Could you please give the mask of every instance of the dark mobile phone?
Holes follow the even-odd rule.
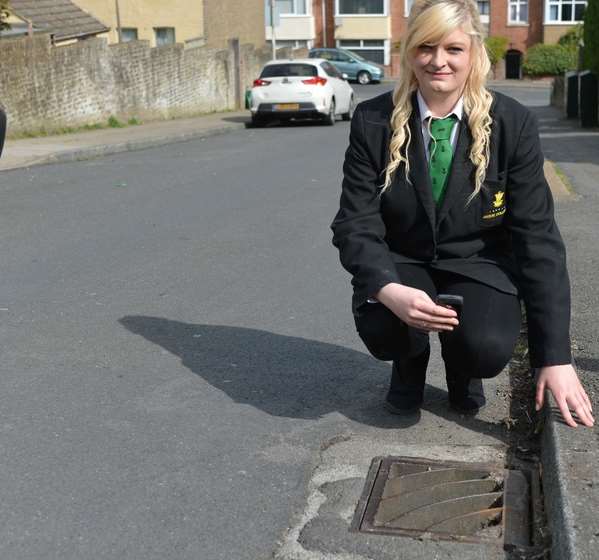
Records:
[[[449,307],[455,310],[457,314],[458,322],[461,318],[461,314],[464,300],[463,296],[448,294],[438,294],[436,300],[436,304],[442,306]]]

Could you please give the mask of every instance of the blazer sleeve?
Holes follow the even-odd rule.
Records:
[[[507,205],[507,225],[511,233],[512,247],[520,274],[519,282],[527,313],[529,351],[531,367],[571,364],[571,352],[569,331],[570,321],[570,287],[566,261],[566,253],[563,241],[555,220],[552,194],[545,178],[543,168],[544,158],[542,153],[536,120],[532,114],[528,113],[523,123],[516,149],[508,166]]]
[[[361,302],[374,295],[385,285],[392,282],[399,282],[399,277],[385,239],[386,227],[381,214],[379,193],[382,181],[380,172],[368,146],[368,139],[374,139],[383,133],[383,127],[375,125],[366,127],[362,108],[358,107],[351,122],[349,145],[346,151],[343,171],[344,175],[340,200],[340,208],[331,225],[333,232],[333,244],[339,249],[342,266],[352,275],[352,283],[354,287],[355,301]]]

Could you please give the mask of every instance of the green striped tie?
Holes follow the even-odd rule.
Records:
[[[429,171],[431,180],[433,197],[436,203],[440,204],[443,196],[452,161],[453,154],[450,139],[452,130],[457,119],[456,115],[451,115],[443,119],[431,119],[430,128],[431,139],[429,146],[430,159],[429,164]]]

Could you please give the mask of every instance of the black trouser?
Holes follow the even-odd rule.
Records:
[[[499,374],[512,356],[521,326],[521,310],[517,296],[504,293],[486,285],[457,274],[430,269],[421,265],[401,264],[399,270],[402,284],[425,291],[434,301],[437,294],[444,293],[464,296],[464,303],[459,326],[451,332],[444,332],[439,335],[447,371],[465,378],[490,378]],[[361,338],[372,355],[379,360],[402,361],[422,355],[429,347],[429,333],[409,327],[381,303],[366,303],[359,307],[355,316],[356,327]]]

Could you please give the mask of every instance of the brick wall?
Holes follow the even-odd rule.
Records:
[[[543,42],[549,44],[556,44],[560,38],[570,30],[574,26],[570,25],[545,25],[543,31]]]
[[[391,19],[391,35],[392,35],[390,52],[391,56],[391,65],[386,68],[386,77],[399,78],[400,68],[399,52],[400,53],[399,45],[403,38],[407,30],[407,17],[405,17],[405,2],[402,1],[390,3]]]
[[[315,36],[314,43],[314,47],[324,47],[324,36],[323,32],[324,30],[322,14],[322,5],[320,0],[312,0],[311,4],[314,21]]]
[[[528,24],[524,25],[520,25],[508,24],[508,4],[507,0],[493,0],[490,11],[489,36],[503,36],[508,38],[508,49],[513,50],[517,50],[523,53],[532,45],[542,41],[543,36],[542,25],[543,0],[529,0],[529,11]]]
[[[0,102],[7,110],[11,134],[15,134],[102,122],[112,115],[125,119],[133,116],[147,120],[227,110],[236,108],[235,75],[234,56],[232,50],[216,50],[205,47],[185,48],[181,44],[152,48],[145,40],[109,46],[105,39],[91,39],[61,47],[51,47],[48,35],[17,39],[4,39],[0,41]],[[251,45],[243,45],[240,49],[240,89],[245,89],[257,75],[263,63],[271,58],[269,49],[257,50]],[[281,55],[290,56],[284,48]]]

